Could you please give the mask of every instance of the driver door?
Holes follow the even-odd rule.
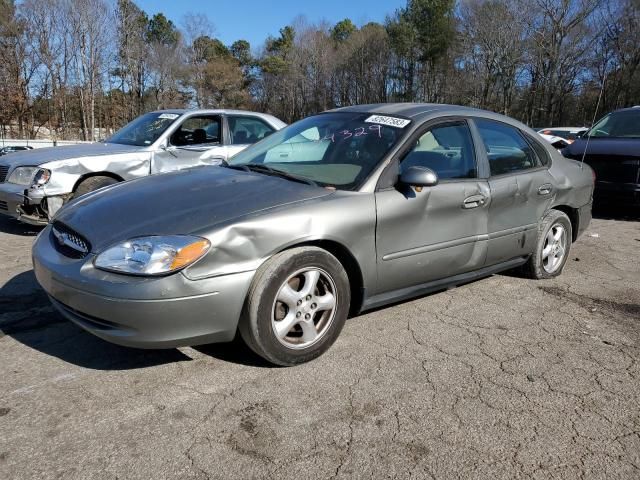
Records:
[[[478,269],[484,265],[487,248],[487,232],[488,210],[490,192],[487,180],[479,177],[474,145],[470,129],[466,120],[455,120],[430,126],[411,139],[416,144],[399,162],[400,173],[410,166],[428,167],[438,175],[439,183],[434,187],[416,188],[400,184],[376,192],[377,224],[376,234],[378,273],[378,294],[411,287]]]
[[[154,153],[151,168],[151,174],[173,171],[200,165],[215,165],[227,159],[227,152],[222,140],[222,117],[218,115],[199,115],[186,118],[168,138],[166,147]]]

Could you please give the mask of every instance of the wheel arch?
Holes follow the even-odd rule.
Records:
[[[89,178],[94,177],[109,177],[119,182],[123,182],[125,180],[117,174],[107,171],[102,171],[98,172],[91,172],[83,175],[79,177],[79,178],[75,183],[71,192],[75,192],[78,187],[81,183]]]
[[[552,209],[560,211],[566,214],[571,222],[572,232],[572,243],[576,241],[578,236],[579,224],[579,214],[578,209],[567,205],[555,205],[550,208]]]
[[[351,293],[351,300],[349,316],[355,316],[360,312],[364,299],[364,281],[361,267],[358,261],[348,248],[338,241],[326,239],[315,239],[293,244],[284,248],[277,253],[295,248],[307,246],[314,246],[327,251],[336,257],[346,271],[349,281]]]

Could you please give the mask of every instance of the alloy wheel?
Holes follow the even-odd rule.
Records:
[[[273,305],[272,316],[272,325],[274,333],[279,342],[288,348],[297,349],[306,348],[318,342],[328,331],[335,316],[337,303],[337,293],[334,280],[327,272],[319,268],[304,268],[294,273],[281,285]]]
[[[567,239],[566,230],[563,225],[556,223],[549,230],[546,236],[542,252],[542,264],[545,271],[550,274],[555,272],[560,268],[563,263],[567,248]]]

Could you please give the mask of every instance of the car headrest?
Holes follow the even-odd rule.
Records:
[[[206,143],[207,139],[207,135],[205,130],[203,129],[195,129],[192,136],[194,145],[195,144],[199,144]]]

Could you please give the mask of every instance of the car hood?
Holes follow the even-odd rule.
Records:
[[[630,138],[617,138],[613,139],[603,138],[590,138],[588,145],[587,155],[605,155],[631,157],[636,157],[640,158],[640,139]],[[587,145],[586,139],[578,139],[562,151],[566,157],[580,160]]]
[[[5,156],[0,157],[0,163],[11,166],[11,168],[23,166],[38,166],[48,162],[78,158],[138,152],[144,149],[144,147],[140,147],[116,144],[95,143],[91,144],[83,144],[55,147],[41,148],[24,151],[14,152]]]
[[[91,243],[93,252],[98,252],[117,242],[140,236],[153,235],[190,234],[205,232],[211,227],[259,211],[328,195],[334,192],[322,188],[304,184],[277,177],[213,166],[208,166],[151,176],[115,185],[84,196],[62,208],[53,221],[59,221],[82,235]]]

